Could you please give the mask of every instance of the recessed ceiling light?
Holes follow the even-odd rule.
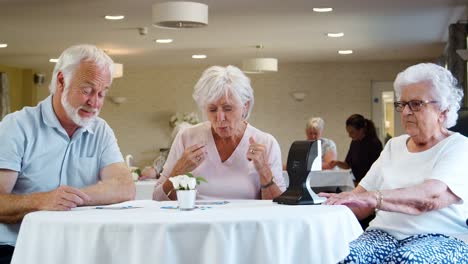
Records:
[[[352,54],[354,52],[351,50],[339,50],[338,53],[344,55]]]
[[[57,58],[52,58],[48,60],[50,61],[49,62],[55,63],[59,61],[58,60]]]
[[[316,12],[329,12],[333,11],[333,8],[313,8],[313,11]]]
[[[203,59],[207,58],[207,55],[201,54],[196,54],[191,56],[193,57],[191,58],[196,59]]]
[[[9,45],[5,43],[0,43],[0,48],[5,48]]]
[[[107,15],[106,14],[105,19],[110,20],[121,20],[125,18],[125,16],[123,15]]]
[[[164,44],[168,43],[172,43],[173,41],[173,39],[156,39],[155,42]]]
[[[328,38],[329,37],[336,38],[343,37],[344,35],[344,33],[342,32],[338,32],[336,33],[327,33]]]

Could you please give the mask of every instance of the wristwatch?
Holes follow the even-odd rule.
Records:
[[[274,178],[272,175],[271,181],[264,185],[261,185],[261,188],[264,189],[265,189],[271,186],[276,182],[274,182]]]

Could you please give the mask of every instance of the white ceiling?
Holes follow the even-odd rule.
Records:
[[[50,67],[49,58],[58,57],[65,48],[73,44],[84,43],[95,44],[109,52],[116,62],[124,63],[126,68],[138,68],[162,65],[231,64],[240,65],[242,59],[257,56],[278,58],[280,63],[299,62],[390,60],[436,58],[442,54],[447,38],[449,24],[467,18],[468,0],[203,0],[209,7],[209,26],[197,29],[169,30],[151,26],[151,8],[153,4],[162,0],[0,0],[0,43],[8,43],[8,47],[0,50],[0,64],[23,68],[37,68]],[[124,14],[126,18],[120,21],[109,21],[102,19],[105,14]],[[325,6],[334,7],[333,13],[314,13],[311,8]],[[345,37],[338,39],[332,39],[325,36],[326,32],[345,32]],[[152,41],[157,38],[174,38],[173,44],[157,44]],[[205,61],[191,60],[191,54],[205,53],[208,57]],[[339,49],[353,49],[355,54],[345,56],[336,54]],[[138,34],[138,27],[148,27],[149,31],[145,37]],[[262,43],[265,47],[260,53],[253,47]]]

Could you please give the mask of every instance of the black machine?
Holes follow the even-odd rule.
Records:
[[[321,141],[295,141],[291,146],[288,154],[287,165],[287,170],[289,177],[289,186],[285,192],[272,201],[282,204],[297,205],[320,204],[324,202],[327,198],[320,197],[311,189],[310,182],[310,177],[313,177],[313,171],[320,171],[322,165],[321,156]]]

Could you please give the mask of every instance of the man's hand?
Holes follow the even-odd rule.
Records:
[[[33,201],[36,201],[37,206],[37,210],[62,211],[69,210],[78,206],[81,206],[89,202],[91,198],[86,194],[80,190],[76,188],[68,186],[60,186],[60,187],[50,192],[36,193],[30,195],[34,197]]]
[[[4,169],[0,169],[0,222],[10,224],[19,223],[27,213],[28,213],[40,210],[69,210],[72,208],[82,205],[91,198],[88,195],[77,189],[69,186],[62,186],[52,191],[46,192],[39,192],[27,194],[12,194],[12,191],[18,176],[18,172]]]

